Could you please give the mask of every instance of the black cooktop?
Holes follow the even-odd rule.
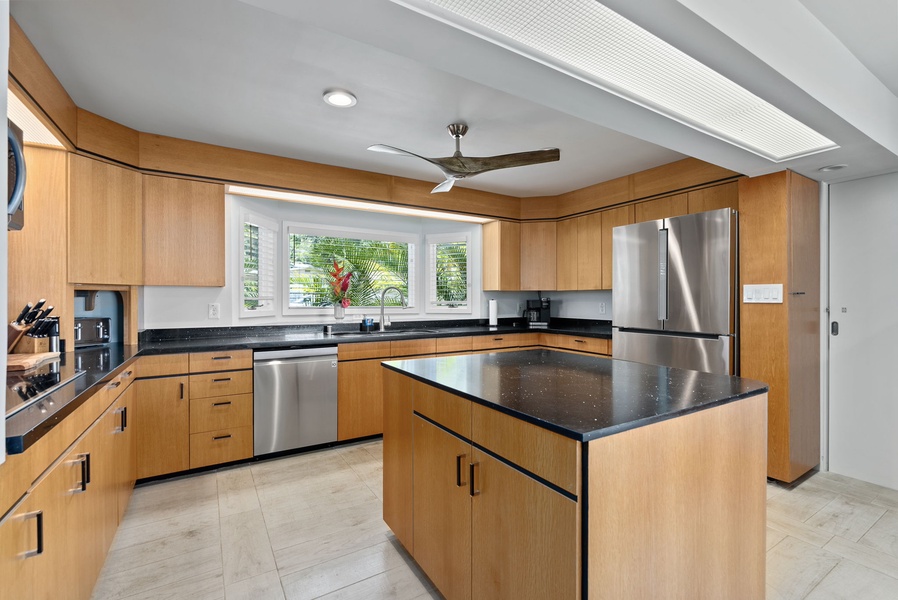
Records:
[[[7,372],[6,395],[6,414],[7,418],[33,405],[54,391],[83,375],[86,371],[76,368],[75,364],[67,364],[63,361],[56,360],[27,371]]]

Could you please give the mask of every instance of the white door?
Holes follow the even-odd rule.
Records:
[[[838,336],[829,331],[830,356],[829,468],[834,472],[898,490],[898,174],[890,174],[830,186],[830,324],[838,322]]]

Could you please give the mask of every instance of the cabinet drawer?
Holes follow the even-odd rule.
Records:
[[[600,338],[585,337],[560,334],[543,334],[543,345],[550,347],[604,355],[610,355],[609,340]]]
[[[396,357],[417,355],[432,354],[436,353],[436,340],[432,338],[428,339],[400,340],[391,341],[391,356]]]
[[[413,389],[413,407],[415,411],[463,437],[471,439],[471,401],[419,382],[415,382]]]
[[[190,434],[240,427],[253,426],[253,394],[241,394],[240,395],[222,396],[203,398],[191,398],[190,403]]]
[[[170,354],[141,356],[138,361],[137,366],[137,376],[143,378],[173,375],[187,373],[189,369],[189,354]]]
[[[235,351],[205,352],[203,353],[190,353],[189,358],[189,373],[200,373],[216,371],[251,369],[253,365],[252,350],[237,350]]]
[[[462,352],[470,352],[473,347],[473,340],[472,336],[464,336],[460,337],[440,338],[436,338],[436,352],[439,353]]]
[[[198,375],[190,375],[189,380],[190,398],[202,398],[241,394],[251,394],[253,390],[253,370],[244,370],[202,374]]]
[[[190,469],[197,468],[239,460],[252,457],[253,447],[253,437],[252,426],[226,429],[190,435]]]
[[[381,342],[356,343],[352,344],[338,344],[338,361],[378,358],[389,358],[391,355],[391,344],[388,340]]]
[[[538,344],[539,337],[539,333],[516,333],[512,334],[500,334],[480,336],[473,337],[472,344],[473,351],[505,348],[533,346]]]

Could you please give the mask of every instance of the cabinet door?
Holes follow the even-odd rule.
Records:
[[[415,415],[414,420],[414,507],[413,511],[414,531],[414,558],[440,591],[448,600],[471,599],[471,503],[469,473],[468,467],[472,450],[471,445]],[[510,549],[504,548],[502,552],[507,553]]]
[[[539,291],[556,289],[556,222],[535,222],[521,224],[521,290],[534,290]]]
[[[129,386],[120,396],[113,415],[115,430],[116,489],[118,521],[120,523],[126,511],[135,482],[137,473],[136,454],[136,437],[134,431],[134,415],[133,402],[135,391],[134,386]]]
[[[143,242],[141,221],[142,215],[141,175],[135,171],[76,155],[70,155],[68,262],[68,281],[72,283],[123,284],[143,284],[142,253]]]
[[[473,452],[475,493],[472,504],[472,558],[471,562],[472,596],[475,600],[490,600],[534,598],[580,599],[580,528],[578,503],[475,448]],[[416,498],[416,536],[418,507]],[[416,560],[419,551],[416,538]],[[416,462],[418,457],[416,440]]]
[[[676,194],[678,195],[669,196],[635,204],[634,209],[634,222],[637,223],[662,219],[684,215],[692,211],[689,210],[687,194]]]
[[[594,213],[576,219],[578,227],[577,270],[578,290],[597,290],[602,288],[602,270],[603,266],[602,253],[602,213]]]
[[[734,182],[694,191],[688,193],[688,212],[691,214],[724,208],[738,209],[738,182]]]
[[[225,286],[225,240],[224,189],[222,185],[159,176],[143,175],[143,220],[146,243],[144,249],[144,269],[145,285],[210,286]]]
[[[384,370],[383,377],[384,415],[383,462],[383,519],[409,553],[414,554],[413,539],[413,426],[414,422],[412,392],[412,379],[392,371]]]
[[[483,225],[483,271],[482,278],[484,291],[504,291],[521,289],[521,225],[515,222],[501,221],[492,221]]]
[[[603,211],[601,212],[602,218],[602,289],[611,289],[613,280],[612,264],[613,228],[619,226],[632,224],[634,221],[632,206],[624,206],[619,208]]]
[[[345,362],[340,362],[338,368],[338,440],[347,440],[383,433],[383,374],[382,359]]]
[[[579,250],[579,232],[578,219],[569,219],[556,222],[556,290],[579,290],[578,280]]]
[[[175,376],[138,380],[131,385],[135,389],[134,402],[134,429],[137,459],[137,479],[146,478],[189,469],[189,381],[187,376]]]

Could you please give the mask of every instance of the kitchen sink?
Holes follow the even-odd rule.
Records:
[[[436,333],[439,333],[439,330],[433,329],[388,329],[385,331],[375,331],[367,332],[357,331],[332,333],[330,337],[368,336],[398,335],[405,334]]]

